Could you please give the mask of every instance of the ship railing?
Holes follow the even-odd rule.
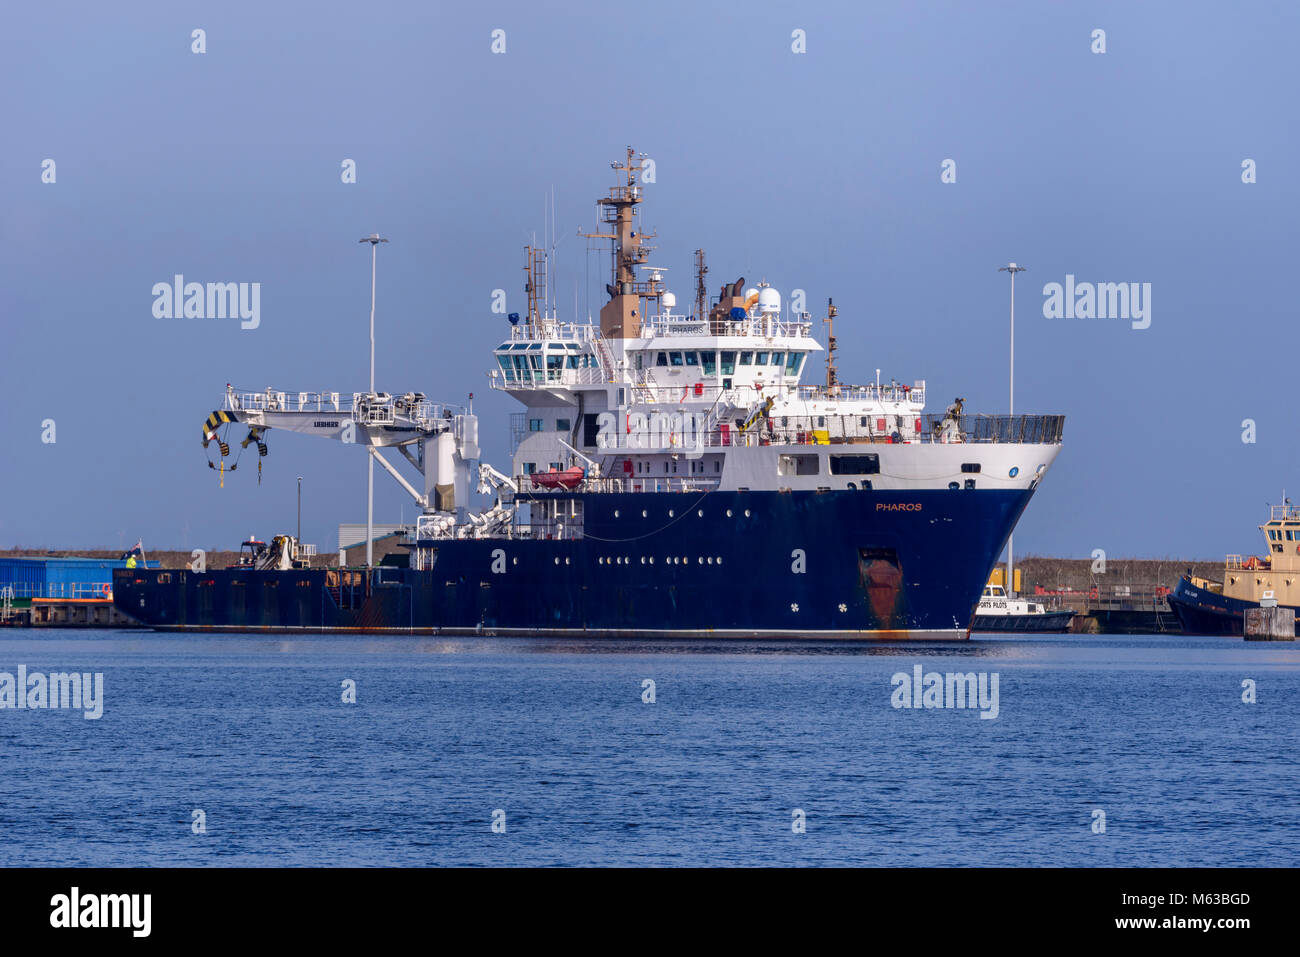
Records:
[[[225,395],[225,410],[230,411],[243,411],[330,414],[345,415],[363,424],[391,424],[399,417],[426,426],[445,416],[453,407],[427,401],[423,393],[410,392],[397,394],[356,392],[349,395],[338,392],[293,391],[269,389],[257,392],[239,391],[230,386]]]
[[[1239,554],[1228,554],[1225,560],[1225,570],[1266,571],[1271,569],[1271,558],[1266,557],[1248,556],[1244,557]]]
[[[606,384],[609,380],[604,371],[598,366],[573,369],[568,368],[539,370],[532,369],[521,372],[512,369],[509,373],[503,373],[499,367],[489,371],[490,387],[498,390],[541,389],[580,385]]]
[[[922,416],[921,441],[936,443],[1041,444],[1061,444],[1065,415],[963,415],[952,417],[945,415],[927,414]]]
[[[868,401],[908,403],[919,408],[925,405],[925,380],[919,380],[912,386],[895,383],[884,385],[843,385],[828,387],[821,385],[800,385],[797,390],[798,398],[805,401]]]
[[[812,338],[812,322],[800,319],[784,319],[776,315],[752,315],[740,320],[725,319],[721,320],[699,319],[691,315],[662,313],[644,319],[641,326],[641,338],[681,336],[761,337],[766,338]]]
[[[659,476],[628,474],[617,476],[586,478],[573,488],[534,486],[531,474],[524,473],[516,477],[516,486],[520,502],[529,496],[555,493],[628,493],[641,492],[664,493],[705,492],[714,490],[720,486],[720,477],[697,475],[663,475]]]
[[[1274,505],[1270,507],[1270,521],[1293,521],[1300,520],[1300,507],[1289,505]]]
[[[834,415],[810,417],[811,424],[768,428],[761,422],[745,430],[724,422],[711,429],[698,429],[691,413],[665,414],[658,425],[652,418],[648,429],[598,434],[596,447],[602,452],[623,451],[690,453],[710,449],[763,446],[801,446],[863,444],[1057,444],[1062,441],[1064,415],[962,416],[956,420],[934,415],[866,416],[867,424],[863,427],[860,415]],[[880,428],[880,417],[885,419],[884,428]]]
[[[542,342],[553,340],[579,342],[587,342],[599,336],[599,329],[594,324],[565,322],[545,317],[535,322],[535,328],[523,323],[511,327],[510,338],[511,342]]]
[[[13,599],[96,599],[103,600],[111,597],[111,584],[104,582],[15,582],[5,586],[10,589],[9,597]]]

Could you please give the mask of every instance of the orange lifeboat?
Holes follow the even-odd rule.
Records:
[[[534,472],[531,477],[533,486],[553,489],[559,487],[570,489],[574,488],[583,480],[585,473],[581,467],[573,467],[565,470],[559,470],[551,469],[545,472]]]

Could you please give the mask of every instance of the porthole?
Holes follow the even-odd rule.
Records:
[[[701,555],[701,557],[697,557],[697,563],[701,565],[705,564],[704,563],[704,559]]]
[[[643,509],[642,512],[642,516],[643,518],[648,517],[648,511]]]
[[[559,563],[559,559],[557,556],[554,560],[555,564],[558,565]]]
[[[723,563],[723,559],[720,555],[717,558],[717,564],[720,565]]]
[[[613,517],[618,518],[620,515],[620,511],[616,508],[613,513]]]
[[[704,514],[702,509],[698,510],[697,511],[697,516],[701,518],[702,518]]]
[[[518,564],[518,560],[517,556],[512,558],[512,562],[513,566]]]
[[[668,512],[668,516],[669,518],[673,518],[675,514],[673,509],[669,509]]]
[[[714,559],[711,555],[707,560],[707,562],[710,566],[714,563]]]
[[[642,556],[640,560],[642,565],[646,564],[646,557]]]
[[[726,512],[726,516],[730,518],[731,516],[732,518],[733,513],[731,509],[727,509]]]
[[[1012,467],[1009,471],[1009,477],[1014,478],[1018,475],[1019,471],[1018,467]]]
[[[570,558],[566,556],[564,561],[565,565],[569,565],[570,563]]]
[[[744,516],[746,517],[750,517],[751,513],[749,509],[745,509],[744,512]]]
[[[649,560],[649,564],[653,565],[654,564],[654,560],[653,556],[650,556]]]

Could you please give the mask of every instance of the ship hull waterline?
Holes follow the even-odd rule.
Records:
[[[302,634],[311,632],[466,636],[703,639],[826,639],[951,641],[967,639],[984,584],[1033,490],[952,490],[781,492],[572,493],[584,502],[585,520],[582,539],[489,538],[427,541],[432,568],[250,570],[122,570],[114,576],[114,604],[146,626],[162,631]]]

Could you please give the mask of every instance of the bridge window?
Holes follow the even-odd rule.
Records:
[[[758,352],[755,357],[755,365],[764,366],[768,364],[768,352]]]
[[[859,455],[830,455],[830,470],[832,475],[857,475],[878,474],[880,470],[878,454],[863,454]]]
[[[801,353],[791,352],[786,354],[785,371],[787,375],[793,375],[797,370]]]
[[[667,354],[664,352],[658,352],[656,359],[656,367],[666,367],[668,364]]]
[[[689,351],[685,353],[685,365],[688,367],[694,367],[699,365],[696,351]]]
[[[735,370],[736,354],[734,351],[721,351],[721,374],[725,376],[733,375]]]
[[[784,360],[785,354],[780,352],[774,352],[771,357],[771,365],[779,368],[784,365]]]
[[[753,365],[753,352],[749,351],[741,351],[739,363],[742,366]]]
[[[716,351],[705,351],[700,353],[701,362],[704,375],[709,376],[715,375],[716,371],[716,361],[717,355]]]
[[[669,353],[671,365],[674,367],[679,367],[683,365],[683,354],[679,351],[673,351]]]

